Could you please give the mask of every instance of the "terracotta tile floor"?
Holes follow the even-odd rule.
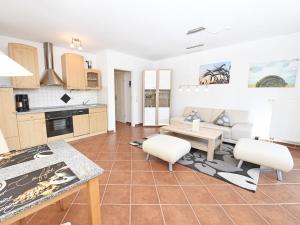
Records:
[[[117,124],[117,133],[101,135],[73,142],[72,145],[100,166],[106,170],[100,179],[101,205],[102,221],[103,225],[200,225],[241,225],[245,224],[250,225],[281,225],[300,224],[300,149],[291,149],[293,155],[296,169],[285,176],[284,182],[280,183],[275,178],[275,173],[271,171],[262,171],[257,192],[253,193],[202,174],[180,165],[176,164],[172,173],[167,172],[167,163],[150,156],[150,161],[145,161],[145,155],[140,149],[129,146],[128,142],[144,137],[157,132],[157,128],[146,128],[140,127],[134,128],[121,124]],[[52,205],[27,218],[27,225],[57,225],[63,222],[70,222],[74,225],[89,225],[86,190],[82,190],[68,199],[72,202],[70,209],[61,212],[58,205]]]

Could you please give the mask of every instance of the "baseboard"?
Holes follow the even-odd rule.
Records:
[[[70,135],[73,135],[73,132],[72,134],[56,136],[57,137],[48,138],[48,143],[51,142],[57,141],[59,140],[63,140],[67,142],[69,142],[79,140],[85,138],[92,137],[98,135],[107,133],[107,131],[100,131],[102,132],[97,132],[89,134],[79,136],[75,137]]]

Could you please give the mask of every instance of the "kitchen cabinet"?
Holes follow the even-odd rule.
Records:
[[[89,114],[85,114],[83,115],[79,115],[73,116],[73,127],[74,137],[79,136],[87,134],[89,134],[90,130]]]
[[[97,108],[90,108],[89,113],[90,111],[89,117],[90,129],[90,133],[102,133],[107,131],[107,111],[105,107]]]
[[[21,148],[26,148],[47,143],[47,134],[46,130],[45,117],[44,113],[35,113],[33,114],[25,114],[17,115],[18,127],[19,132],[19,136]]]
[[[86,89],[86,82],[84,64],[84,57],[80,55],[72,53],[66,53],[62,55],[62,68],[63,78],[65,85],[64,87],[67,89],[82,89],[80,90]]]
[[[22,44],[16,43],[9,43],[8,46],[8,54],[10,58],[11,58],[28,70],[33,73],[33,76],[19,77],[12,77],[12,83],[14,88],[31,89],[39,88],[40,86],[40,81],[38,59],[38,52],[37,48],[30,46]]]
[[[101,75],[100,71],[95,69],[85,69],[86,88],[87,89],[99,89],[99,91],[102,87],[102,84]]]
[[[19,150],[20,148],[19,138],[18,131],[16,115],[15,107],[15,103],[13,93],[13,89],[11,88],[0,88],[0,102],[6,104],[1,104],[0,111],[0,128],[2,131],[7,143],[10,150]]]

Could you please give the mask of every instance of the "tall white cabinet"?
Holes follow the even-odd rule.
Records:
[[[171,76],[172,70],[144,70],[143,89],[143,126],[160,126],[169,124],[170,116],[170,107],[171,85]]]

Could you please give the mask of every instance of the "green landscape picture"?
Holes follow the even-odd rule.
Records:
[[[277,87],[290,88],[295,86],[299,63],[299,59],[293,59],[289,60],[272,61],[267,63],[259,63],[250,65],[250,71],[248,83],[248,88],[258,88]]]

